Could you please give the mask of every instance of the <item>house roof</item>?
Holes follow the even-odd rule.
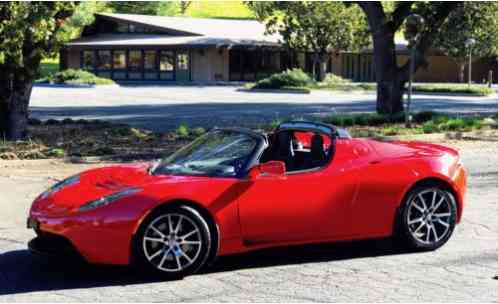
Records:
[[[157,28],[176,33],[175,35],[161,34],[99,34],[80,38],[72,41],[67,44],[69,46],[94,46],[149,45],[191,45],[206,46],[210,45],[221,46],[248,45],[259,45],[278,46],[280,37],[278,34],[269,35],[265,35],[265,27],[262,23],[252,20],[210,19],[205,18],[171,17],[125,14],[105,14],[96,14],[98,17],[133,23]]]

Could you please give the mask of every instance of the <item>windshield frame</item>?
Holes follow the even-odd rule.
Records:
[[[202,135],[197,138],[188,144],[183,146],[172,154],[159,160],[150,171],[150,175],[163,175],[182,176],[201,177],[228,178],[241,178],[246,176],[249,170],[258,160],[260,155],[268,145],[268,141],[265,135],[247,129],[239,128],[215,128]],[[253,149],[248,156],[238,173],[232,176],[220,175],[211,175],[207,174],[203,175],[182,174],[178,173],[170,174],[165,174],[157,172],[157,170],[164,162],[175,154],[180,153],[184,150],[186,150],[214,132],[233,133],[239,133],[250,137],[256,141],[256,143]]]

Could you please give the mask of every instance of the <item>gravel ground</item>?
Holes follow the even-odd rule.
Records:
[[[469,190],[462,224],[458,226],[452,239],[438,251],[425,253],[405,253],[394,250],[388,240],[306,246],[267,250],[222,258],[205,273],[172,282],[160,282],[140,278],[124,267],[88,266],[60,261],[49,261],[33,256],[26,251],[26,243],[34,234],[25,228],[25,220],[31,201],[56,178],[61,178],[96,165],[64,164],[59,161],[0,161],[0,288],[0,302],[78,302],[82,301],[129,302],[157,301],[162,302],[258,301],[281,302],[326,301],[363,302],[367,301],[418,302],[492,302],[498,299],[498,181],[498,141],[448,141],[444,143],[458,148],[470,173]]]

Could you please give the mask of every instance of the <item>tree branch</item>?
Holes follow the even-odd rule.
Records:
[[[393,31],[396,32],[403,23],[405,19],[412,11],[412,7],[413,1],[405,1],[398,3],[398,4],[395,10],[393,11],[392,16],[392,21]]]
[[[364,12],[367,18],[371,31],[373,35],[380,30],[383,24],[385,24],[386,16],[381,3],[377,1],[371,1],[373,2],[365,1],[358,1],[357,3]]]

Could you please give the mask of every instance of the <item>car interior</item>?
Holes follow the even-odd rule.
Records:
[[[288,130],[282,130],[270,135],[269,140],[270,145],[263,153],[260,159],[260,163],[264,163],[270,161],[281,161],[285,163],[286,167],[286,172],[293,172],[310,170],[322,167],[329,161],[331,155],[330,150],[331,141],[328,135],[321,133],[308,131]]]

